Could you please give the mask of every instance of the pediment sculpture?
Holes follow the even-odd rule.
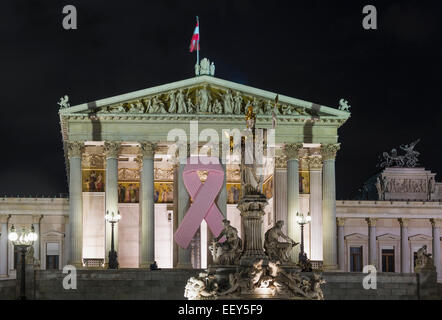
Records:
[[[226,115],[243,115],[250,106],[255,114],[271,116],[273,112],[278,116],[308,116],[315,115],[313,111],[305,108],[291,105],[278,103],[275,108],[274,100],[261,98],[245,94],[242,92],[228,88],[214,88],[208,84],[204,84],[197,87],[183,88],[175,89],[168,92],[157,94],[152,96],[118,104],[101,107],[96,113],[99,114],[158,114],[162,115],[183,114],[203,114]]]

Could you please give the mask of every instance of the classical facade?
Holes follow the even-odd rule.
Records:
[[[305,230],[305,251],[316,267],[331,270],[359,271],[360,265],[372,263],[384,269],[383,259],[394,259],[394,272],[413,272],[412,257],[416,248],[425,243],[432,249],[440,270],[440,220],[442,216],[442,205],[438,196],[442,187],[434,181],[435,193],[424,199],[394,200],[396,183],[389,183],[390,189],[383,190],[382,200],[336,201],[335,160],[339,150],[338,129],[350,116],[347,108],[332,108],[282,95],[274,102],[277,94],[205,75],[185,80],[74,106],[63,105],[59,112],[69,188],[69,199],[0,198],[0,275],[14,274],[15,262],[12,244],[7,240],[7,232],[13,224],[17,227],[34,225],[40,236],[34,247],[34,255],[41,268],[61,268],[66,264],[87,268],[105,268],[110,247],[110,224],[103,219],[106,212],[120,212],[122,218],[117,224],[115,239],[121,268],[146,268],[155,260],[161,268],[204,268],[212,261],[208,249],[212,236],[204,221],[188,248],[184,249],[176,245],[173,235],[181,223],[191,203],[183,178],[184,164],[177,161],[176,152],[184,150],[186,156],[207,152],[207,142],[218,136],[219,140],[210,151],[210,155],[219,157],[225,170],[224,183],[216,200],[219,210],[241,234],[241,222],[237,204],[241,194],[241,177],[239,163],[226,161],[235,147],[234,132],[245,129],[244,115],[250,106],[256,114],[256,127],[271,130],[276,120],[273,155],[264,165],[262,190],[269,203],[264,220],[264,232],[279,220],[285,220],[284,232],[295,241],[300,242],[300,228],[296,221],[296,213],[310,213],[311,221]],[[201,170],[200,179],[204,182],[207,174]],[[386,178],[391,177],[390,172],[385,172]]]

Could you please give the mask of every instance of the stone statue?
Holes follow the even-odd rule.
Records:
[[[428,200],[431,200],[431,196],[434,192],[435,194],[435,189],[436,185],[435,180],[433,175],[428,181]]]
[[[298,243],[291,239],[282,232],[282,228],[284,223],[282,220],[279,220],[274,227],[270,228],[265,234],[264,248],[266,253],[272,261],[276,261],[285,262],[290,262],[289,253]],[[280,242],[278,237],[281,237],[290,242]]]
[[[60,100],[57,104],[59,105],[61,109],[65,108],[69,108],[70,106],[69,99],[68,95],[63,96],[65,97],[60,98]]]
[[[232,265],[238,262],[242,251],[242,241],[238,235],[238,230],[230,225],[230,221],[226,219],[223,220],[224,228],[218,236],[219,237],[214,238],[214,242],[211,249],[212,255],[215,263],[222,265]],[[219,244],[219,240],[224,237],[227,239],[223,242]]]
[[[200,67],[198,63],[196,63],[195,66],[195,75],[198,76],[200,75]]]
[[[144,113],[144,106],[139,102],[134,102],[136,103],[131,103],[128,110],[129,113]]]
[[[384,194],[383,181],[381,176],[378,176],[376,180],[375,184],[378,194],[378,199],[380,200],[384,200]]]
[[[243,99],[240,92],[237,91],[234,98],[234,104],[233,113],[236,114],[241,114],[242,105]]]
[[[170,92],[166,99],[167,100],[169,101],[169,107],[168,112],[171,113],[176,113],[177,109],[177,104],[175,95],[176,93],[176,91],[174,90]]]
[[[212,112],[216,114],[222,114],[223,112],[223,110],[222,105],[218,99],[216,99],[213,104],[212,108]]]
[[[258,114],[263,114],[262,108],[259,106],[261,106],[261,102],[255,97],[256,98],[253,98],[252,104],[254,112]]]
[[[213,76],[215,75],[215,67],[214,62],[211,62],[210,67],[210,75]]]
[[[187,112],[190,113],[196,113],[197,109],[195,105],[192,102],[190,97],[188,97],[187,100]]]
[[[408,167],[415,167],[418,163],[418,157],[420,154],[419,152],[414,150],[415,145],[421,140],[419,139],[416,140],[408,145],[401,145],[400,148],[406,152],[405,157],[404,155],[405,161],[405,165]]]
[[[421,140],[419,139],[407,145],[401,145],[400,148],[401,150],[405,151],[405,155],[398,155],[397,149],[393,148],[390,153],[386,152],[383,152],[381,160],[378,166],[382,168],[389,167],[415,167],[418,163],[418,157],[420,154],[419,152],[414,150],[414,146]]]
[[[224,109],[224,113],[227,114],[232,114],[233,112],[233,97],[230,90],[228,88],[227,90],[223,95]]]
[[[167,113],[167,112],[164,107],[164,103],[160,100],[159,101],[158,97],[154,97],[152,100],[152,103],[150,107],[151,113]]]
[[[190,277],[185,287],[184,297],[190,300],[196,300],[213,297],[218,288],[217,284],[213,280],[207,273],[200,273],[198,278],[196,277]]]
[[[211,99],[209,91],[206,85],[204,87],[198,91],[199,105],[199,111],[202,112],[209,112],[210,106],[210,101]]]
[[[431,254],[427,253],[427,247],[425,244],[423,247],[419,249],[416,253],[415,271],[418,272],[425,270],[431,271],[435,270],[435,268],[433,260],[431,256],[433,256]]]
[[[341,99],[339,101],[339,107],[338,109],[342,111],[346,111],[348,112],[351,106],[349,105],[347,100]]]
[[[179,89],[178,93],[177,94],[177,102],[178,108],[177,113],[181,114],[186,113],[187,113],[187,109],[185,100],[185,96],[183,92],[183,89]]]
[[[209,59],[205,58],[203,58],[200,63],[199,74],[202,75],[209,75],[210,73],[210,63]]]

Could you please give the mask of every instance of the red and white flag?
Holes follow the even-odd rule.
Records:
[[[191,39],[190,48],[190,52],[192,52],[195,50],[200,50],[199,43],[199,29],[198,20],[193,34],[193,35]]]

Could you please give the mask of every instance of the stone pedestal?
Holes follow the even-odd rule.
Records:
[[[268,259],[263,249],[262,230],[262,220],[265,213],[263,208],[268,204],[264,195],[260,194],[258,195],[245,195],[238,204],[238,208],[241,213],[241,219],[244,231],[243,236],[243,252],[240,261],[240,265],[252,265],[256,260],[263,259],[267,261]]]

